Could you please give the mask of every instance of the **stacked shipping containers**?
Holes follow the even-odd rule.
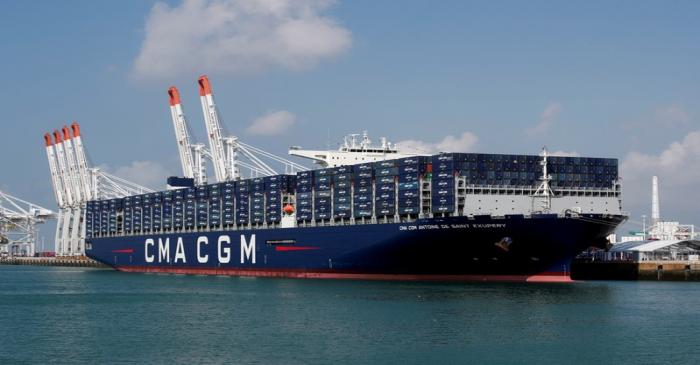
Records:
[[[536,188],[540,181],[542,169],[540,156],[452,153],[425,157],[415,157],[311,171],[298,172],[296,176],[282,175],[139,195],[116,199],[88,202],[85,214],[86,232],[88,236],[116,234],[137,234],[165,231],[227,227],[242,225],[280,222],[285,202],[296,201],[296,218],[301,222],[363,218],[421,214],[421,181],[431,181],[430,199],[433,213],[453,213],[456,209],[457,176],[469,187],[517,187]],[[612,159],[550,156],[548,160],[548,170],[552,179],[550,183],[554,189],[611,189],[618,178],[618,160]]]
[[[373,165],[370,163],[355,165],[354,168],[353,191],[353,202],[354,218],[370,218],[373,216],[374,204],[374,191],[373,182],[374,172]]]
[[[421,213],[421,183],[425,174],[428,170],[428,158],[419,156],[417,157],[411,157],[398,160],[398,215],[416,215]]]
[[[352,186],[354,166],[342,166],[333,168],[332,180],[333,184],[333,219],[345,220],[352,218]]]
[[[296,174],[296,215],[297,221],[304,222],[312,221],[313,217],[313,176],[312,171],[303,171]]]
[[[454,212],[456,208],[455,199],[456,195],[455,182],[455,176],[459,170],[457,166],[466,159],[466,154],[460,154],[455,153],[451,154],[444,154],[432,156],[431,161],[432,168],[431,189],[431,204],[433,213],[450,213]]]
[[[295,175],[276,175],[272,176],[264,177],[265,183],[265,213],[267,223],[277,223],[281,222],[283,205],[285,201],[289,201],[289,195],[294,193],[296,177]]]
[[[265,221],[265,183],[264,178],[255,178],[250,181],[251,191],[250,210],[251,224],[263,224]]]
[[[221,225],[222,203],[222,184],[213,184],[208,186],[209,209],[208,222],[208,226],[211,228],[219,228]]]
[[[237,181],[234,187],[235,211],[235,220],[238,225],[248,225],[250,222],[250,180]]]
[[[197,205],[196,195],[197,191],[195,187],[189,187],[184,190],[184,226],[186,230],[193,230],[196,226],[196,203]]]
[[[314,181],[313,188],[313,209],[314,219],[317,221],[329,220],[333,218],[332,205],[333,198],[331,185],[332,187],[333,176],[335,172],[333,168],[325,168],[327,169],[315,170],[313,172],[313,177]]]
[[[226,182],[222,184],[222,222],[225,227],[231,227],[235,225],[235,187],[236,183],[232,182]]]
[[[375,185],[375,214],[377,217],[392,216],[396,214],[396,194],[398,171],[398,160],[384,160],[386,161],[375,162],[374,165]]]

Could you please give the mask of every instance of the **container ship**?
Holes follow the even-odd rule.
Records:
[[[234,163],[217,171],[217,183],[202,183],[207,174],[197,175],[198,165],[183,166],[186,178],[170,178],[168,190],[108,199],[87,200],[84,217],[86,255],[120,271],[139,272],[303,278],[472,281],[477,280],[512,281],[570,281],[569,271],[572,258],[589,247],[605,247],[608,235],[627,218],[622,208],[617,159],[549,156],[545,150],[539,155],[517,155],[470,153],[445,153],[422,155],[404,153],[384,140],[374,148],[366,135],[357,143],[354,135],[337,150],[307,150],[292,146],[289,154],[315,160],[319,168],[292,173],[242,178]],[[217,113],[206,115],[212,103],[210,86],[200,81],[200,91],[208,127]],[[177,134],[178,121],[184,121],[178,95],[171,92],[171,106]]]

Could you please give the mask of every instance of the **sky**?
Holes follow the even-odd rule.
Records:
[[[55,204],[41,135],[74,120],[80,123],[91,163],[119,176],[155,188],[163,188],[166,176],[181,173],[165,90],[172,85],[179,87],[191,129],[199,142],[206,142],[196,80],[201,73],[209,75],[226,130],[248,143],[283,156],[291,144],[312,148],[335,148],[344,135],[367,130],[376,141],[382,135],[404,147],[430,151],[466,151],[535,154],[544,146],[554,153],[620,159],[624,209],[630,213],[630,227],[641,222],[641,214],[650,215],[651,175],[660,175],[662,218],[700,225],[700,70],[700,27],[697,23],[700,1],[456,1],[313,0],[125,1],[103,2],[72,0],[68,2],[42,1],[4,1],[0,6],[0,95],[3,135],[0,147],[0,189],[54,210]]]

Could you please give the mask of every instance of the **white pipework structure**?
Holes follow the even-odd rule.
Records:
[[[66,125],[62,129],[62,134],[57,130],[53,132],[53,142],[49,133],[44,136],[54,192],[59,209],[55,240],[55,250],[57,256],[83,256],[85,251],[85,222],[84,215],[87,201],[98,199],[109,199],[150,192],[152,190],[109,174],[99,169],[90,167],[84,147],[79,124],[73,123],[69,129]]]

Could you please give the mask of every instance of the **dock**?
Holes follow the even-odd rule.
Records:
[[[107,266],[98,262],[85,257],[4,257],[0,259],[0,265],[21,265],[44,266],[75,267],[107,268]]]

